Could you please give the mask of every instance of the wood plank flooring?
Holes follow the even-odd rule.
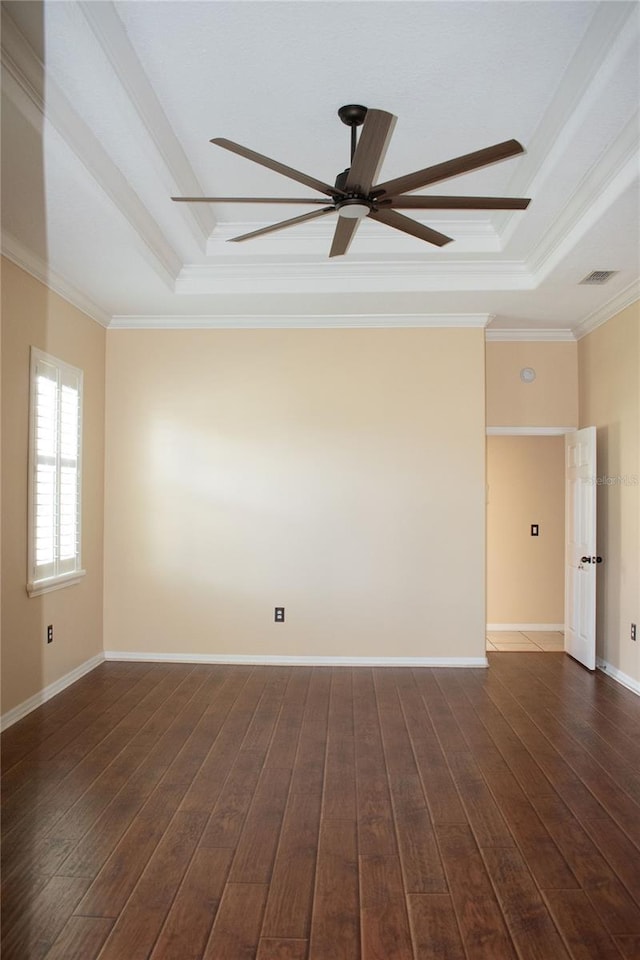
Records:
[[[3,734],[2,825],[2,960],[500,960],[640,960],[640,699],[600,673],[591,675],[562,653],[489,653],[490,669],[330,668],[105,663]]]

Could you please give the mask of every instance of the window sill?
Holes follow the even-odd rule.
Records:
[[[39,581],[28,583],[26,589],[29,597],[35,597],[76,584],[81,581],[86,574],[86,570],[80,570],[72,573]]]

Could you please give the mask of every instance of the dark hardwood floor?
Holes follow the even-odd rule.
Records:
[[[640,699],[600,673],[591,675],[561,653],[494,653],[489,670],[371,669],[105,663],[3,734],[2,960],[362,960],[630,960],[640,958]]]

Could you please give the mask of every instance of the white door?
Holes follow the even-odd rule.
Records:
[[[587,427],[565,435],[565,488],[566,492],[565,509],[565,651],[589,669],[594,671],[596,663],[596,640],[595,636],[596,616],[596,571],[599,560],[596,548],[596,427]]]

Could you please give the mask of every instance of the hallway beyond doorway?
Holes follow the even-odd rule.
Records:
[[[515,631],[491,631],[486,633],[486,651],[515,652],[532,652],[547,651],[558,652],[564,650],[564,634],[559,631],[531,631],[527,632]]]

